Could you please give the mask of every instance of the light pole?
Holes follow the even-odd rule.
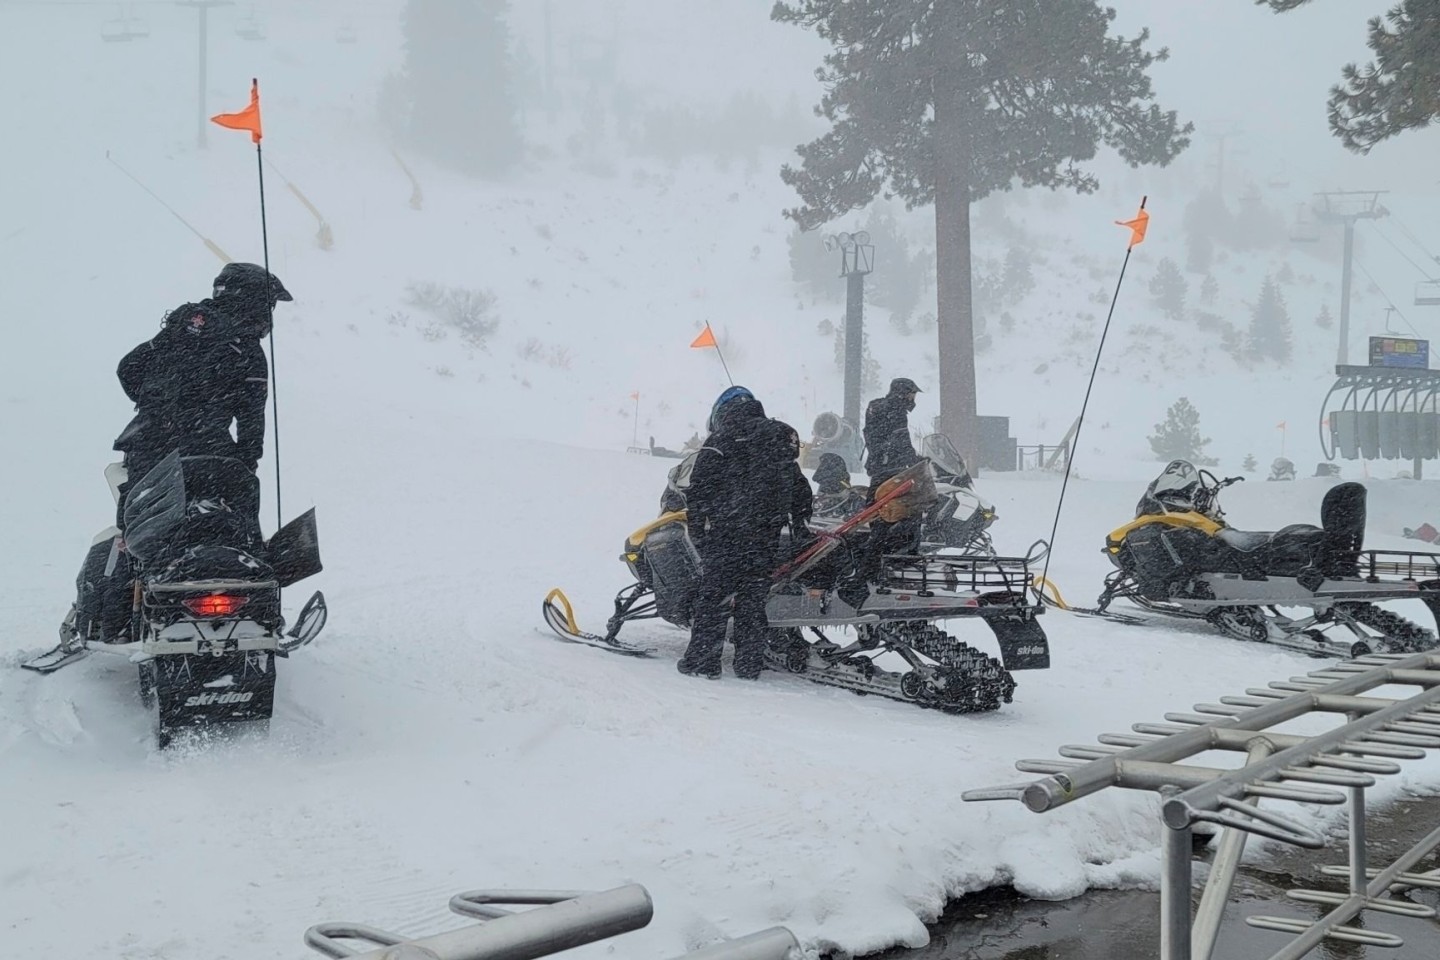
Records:
[[[197,8],[198,14],[198,80],[197,84],[198,106],[197,147],[204,149],[207,144],[207,118],[206,99],[208,31],[208,12],[213,7],[233,5],[233,0],[176,0],[177,6]]]
[[[841,275],[847,279],[843,417],[858,431],[861,427],[860,416],[860,395],[862,372],[864,276],[873,271],[874,248],[867,231],[860,231],[854,234],[844,232],[824,237],[826,251],[833,251],[838,248],[842,254]]]

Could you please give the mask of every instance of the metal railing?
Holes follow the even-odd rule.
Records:
[[[305,944],[332,960],[533,960],[640,929],[648,925],[653,915],[653,902],[644,887],[632,884],[600,892],[536,890],[477,890],[457,894],[448,902],[451,912],[479,921],[471,926],[414,939],[361,924],[338,922],[317,924],[304,933]],[[785,927],[775,927],[719,943],[685,955],[683,960],[787,960],[799,946],[793,934]],[[507,908],[529,904],[533,909],[517,912]]]
[[[1434,918],[1434,908],[1393,899],[1387,895],[1405,887],[1440,885],[1436,874],[1415,874],[1411,869],[1440,846],[1440,828],[1431,831],[1387,867],[1374,871],[1368,864],[1365,791],[1381,776],[1400,772],[1395,760],[1424,758],[1427,750],[1440,749],[1440,654],[1369,655],[1194,707],[1195,713],[1166,713],[1164,723],[1135,723],[1130,734],[1101,734],[1096,745],[1066,745],[1057,752],[1068,760],[1021,760],[1016,769],[1048,775],[1034,782],[966,792],[965,801],[1015,799],[1037,813],[1048,811],[1112,786],[1158,792],[1162,797],[1161,905],[1160,960],[1209,960],[1247,837],[1252,834],[1315,850],[1326,846],[1326,836],[1288,815],[1257,806],[1261,798],[1309,804],[1348,804],[1348,863],[1321,869],[1323,875],[1347,878],[1346,891],[1298,889],[1287,895],[1299,903],[1332,907],[1320,920],[1267,916],[1247,917],[1249,926],[1293,935],[1290,943],[1270,956],[1270,960],[1299,960],[1325,940],[1394,947],[1404,943],[1395,935],[1349,925],[1364,912]],[[1222,827],[1219,844],[1197,911],[1191,913],[1193,828],[1200,822]],[[1343,715],[1345,723],[1319,735],[1273,732],[1275,726],[1315,713]],[[1181,762],[1212,750],[1245,752],[1245,764],[1233,770]],[[1372,690],[1391,685],[1420,687],[1419,692],[1404,698],[1374,696]]]

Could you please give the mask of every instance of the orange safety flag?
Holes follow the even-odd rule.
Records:
[[[1126,221],[1114,221],[1118,225],[1128,227],[1132,232],[1131,240],[1127,249],[1132,249],[1137,245],[1144,241],[1148,226],[1149,214],[1142,206],[1134,219]]]
[[[638,402],[640,398],[639,391],[630,394],[630,398]]]
[[[718,345],[711,328],[707,323],[702,333],[695,338],[690,345],[693,348],[714,347],[718,349]]]
[[[1285,430],[1287,427],[1286,421],[1282,421],[1277,424],[1277,429]]]
[[[211,118],[212,122],[227,128],[250,131],[252,142],[258,145],[262,138],[262,131],[258,87],[258,80],[252,80],[252,88],[249,105],[240,111],[233,113],[215,115]]]

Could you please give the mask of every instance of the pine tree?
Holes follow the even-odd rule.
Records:
[[[1182,397],[1168,409],[1165,422],[1155,425],[1155,434],[1148,438],[1152,451],[1160,461],[1187,460],[1199,466],[1214,465],[1217,461],[1204,455],[1204,448],[1212,441],[1201,436],[1199,428],[1199,413],[1186,397]]]
[[[1214,258],[1214,241],[1209,235],[1195,231],[1186,231],[1186,268],[1189,272],[1196,273],[1208,274],[1213,264]]]
[[[1200,289],[1200,298],[1203,305],[1212,305],[1217,297],[1219,292],[1218,284],[1213,275],[1207,273],[1202,282]]]
[[[1323,330],[1330,330],[1333,325],[1333,318],[1327,304],[1322,304],[1320,311],[1315,320],[1316,326]]]
[[[489,176],[503,173],[518,161],[522,148],[512,81],[512,64],[506,19],[507,0],[408,0],[403,12],[404,70],[401,78],[407,123],[405,137],[412,146],[440,162],[468,174]]]
[[[791,231],[787,239],[788,252],[792,280],[811,296],[828,301],[838,300],[844,294],[845,282],[841,276],[841,257],[839,252],[825,249],[820,237],[814,233],[802,231],[797,227]]]
[[[1247,351],[1253,359],[1270,359],[1282,363],[1288,362],[1292,352],[1292,331],[1287,309],[1279,287],[1272,276],[1266,275],[1259,298],[1252,311],[1252,320],[1248,336]]]
[[[1032,292],[1035,287],[1031,255],[1023,246],[1013,245],[1007,249],[1003,275],[1003,287],[1006,300],[1011,303],[1017,303]]]
[[[1435,0],[1400,0],[1382,17],[1369,20],[1367,44],[1375,55],[1375,60],[1361,67],[1351,62],[1342,68],[1342,83],[1331,88],[1327,114],[1332,133],[1339,138],[1347,149],[1364,154],[1382,141],[1410,129],[1421,129],[1440,118],[1440,45],[1437,41],[1436,25],[1440,20],[1440,4]],[[1305,5],[1310,0],[1254,0],[1281,13]]]
[[[1190,128],[1154,104],[1148,68],[1169,54],[1145,50],[1148,30],[1129,40],[1108,34],[1115,13],[1094,0],[1016,0],[1002,4],[979,0],[777,0],[771,19],[812,28],[835,47],[819,73],[827,88],[818,110],[833,125],[829,132],[798,149],[802,165],[783,167],[781,177],[800,194],[802,205],[786,214],[809,230],[870,202],[886,185],[910,205],[935,204],[941,426],[964,455],[973,455],[976,440],[975,337],[971,284],[970,204],[1016,183],[1093,192],[1099,184],[1082,166],[1103,142],[1130,164],[1168,164],[1188,143]]]
[[[929,281],[929,265],[923,251],[912,253],[909,239],[894,215],[882,206],[875,205],[863,226],[876,249],[873,273],[867,279],[866,300],[891,311],[893,319],[908,329],[908,321],[918,307]]]
[[[1242,469],[1248,473],[1253,473],[1257,468],[1257,461],[1253,454],[1247,454],[1242,463]]]
[[[1149,289],[1154,303],[1172,320],[1181,320],[1184,316],[1185,300],[1188,286],[1176,263],[1168,257],[1160,261],[1149,285]]]

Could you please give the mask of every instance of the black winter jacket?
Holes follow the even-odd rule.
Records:
[[[758,400],[737,400],[697,455],[686,494],[687,523],[693,541],[703,552],[708,544],[756,542],[775,538],[785,524],[802,524],[812,510],[810,486],[793,458],[790,437],[792,429],[782,422],[766,418]]]
[[[913,447],[908,426],[908,410],[903,398],[887,396],[872,400],[867,408],[863,433],[867,449],[866,467],[872,489],[916,463],[920,458]]]
[[[160,456],[178,448],[184,455],[215,455],[232,457],[253,466],[263,454],[265,409],[268,393],[267,360],[257,339],[233,337],[232,318],[209,299],[198,304],[185,304],[171,312],[161,333],[134,348],[121,361],[116,372],[123,389],[137,407],[137,419],[116,444],[116,449],[143,450]],[[233,440],[230,433],[232,420],[236,426]]]

